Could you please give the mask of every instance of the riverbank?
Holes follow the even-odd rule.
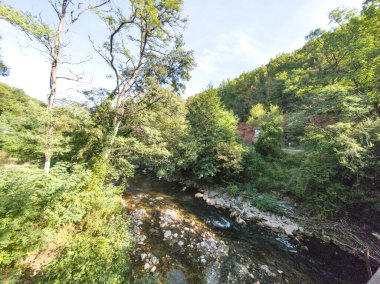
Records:
[[[378,236],[375,231],[373,234],[366,232],[359,227],[348,223],[343,220],[340,222],[328,221],[330,220],[323,221],[318,218],[305,217],[288,202],[286,206],[288,210],[283,215],[267,212],[263,212],[251,204],[249,199],[246,199],[241,196],[236,197],[232,197],[226,189],[215,190],[200,187],[198,192],[193,196],[203,199],[208,205],[229,210],[230,216],[234,218],[236,224],[242,226],[246,226],[248,222],[253,222],[277,232],[281,232],[294,239],[299,246],[304,250],[308,250],[306,243],[308,238],[315,238],[324,243],[333,244],[345,251],[367,262],[372,266],[372,270],[376,271],[380,264],[380,248]]]

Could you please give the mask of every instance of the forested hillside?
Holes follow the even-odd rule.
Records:
[[[380,22],[380,11],[377,3],[367,1],[359,15],[347,9],[336,9],[330,13],[331,29],[327,31],[316,29],[306,37],[307,41],[303,47],[291,53],[282,54],[272,60],[266,65],[241,75],[237,78],[223,82],[217,89],[218,94],[226,107],[232,110],[242,121],[246,121],[251,115],[255,116],[257,111],[250,112],[253,105],[262,104],[266,107],[273,105],[279,106],[284,115],[282,147],[298,147],[306,150],[296,174],[292,176],[289,183],[281,185],[278,189],[291,192],[303,199],[313,200],[316,211],[321,212],[320,207],[331,203],[336,211],[343,205],[355,210],[359,207],[366,210],[371,207],[379,209],[380,157],[380,42],[379,38]],[[276,180],[278,176],[271,176]]]

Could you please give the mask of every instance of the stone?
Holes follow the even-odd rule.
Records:
[[[208,195],[209,197],[213,197],[217,196],[217,192],[213,191],[210,191]]]
[[[203,198],[204,200],[208,200],[206,199],[210,196],[208,196],[208,192],[207,189],[204,193]]]
[[[165,239],[171,236],[171,231],[169,230],[170,231],[165,231],[164,236]]]
[[[204,194],[200,193],[196,193],[195,196],[195,198],[203,198]]]
[[[156,270],[157,269],[156,266],[153,266],[150,271],[152,273],[154,273]]]
[[[207,198],[206,203],[209,205],[214,205],[215,204],[215,200],[211,198]]]
[[[179,241],[178,244],[179,246],[183,246],[184,244],[184,242],[183,241]]]
[[[300,249],[302,250],[300,251],[306,252],[310,251],[309,250],[307,246],[303,245],[303,247],[302,245]]]
[[[238,225],[245,226],[246,224],[246,223],[239,215],[235,220]]]
[[[152,264],[157,265],[159,262],[158,258],[154,256],[152,256],[150,260]]]
[[[264,271],[270,276],[275,276],[275,275],[274,273],[270,271],[269,267],[266,265],[261,265],[260,268]]]
[[[150,268],[150,264],[149,263],[145,263],[144,268],[144,270],[148,270]]]
[[[230,217],[234,217],[238,216],[238,212],[236,211],[232,211],[230,215]]]
[[[321,239],[322,239],[323,242],[328,243],[332,240],[331,239],[330,237],[326,235],[322,235]]]
[[[245,213],[247,214],[245,215],[247,219],[251,220],[255,218],[257,216],[251,212],[247,212],[249,213]]]

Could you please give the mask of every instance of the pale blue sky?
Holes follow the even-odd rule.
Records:
[[[243,72],[251,70],[266,63],[280,53],[292,51],[302,46],[306,35],[312,30],[319,27],[327,29],[328,21],[328,13],[339,5],[360,10],[362,0],[356,0],[207,0],[185,0],[184,13],[189,19],[185,33],[186,48],[194,50],[197,66],[192,73],[192,79],[187,85],[185,96],[193,95],[206,87],[210,81],[216,86],[223,80],[235,78]],[[49,65],[44,57],[34,48],[39,45],[30,45],[25,35],[3,21],[0,21],[0,34],[2,38],[0,43],[3,60],[11,67],[11,75],[0,80],[13,86],[23,89],[30,95],[44,101],[49,89]],[[93,57],[91,61],[81,65],[73,66],[76,72],[85,72],[85,78],[88,83],[79,85],[68,81],[60,81],[58,85],[59,93],[61,98],[68,95],[72,98],[77,96],[75,89],[88,89],[92,87],[113,87],[113,82],[105,76],[112,73],[92,50],[87,35],[101,42],[105,32],[102,23],[96,21],[95,17],[88,14],[79,21],[70,33],[70,44],[66,51],[73,61],[79,61],[89,55]],[[46,0],[5,0],[4,2],[24,11],[29,11],[48,19],[53,19]]]

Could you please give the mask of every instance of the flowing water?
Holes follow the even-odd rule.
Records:
[[[209,206],[202,200],[194,198],[196,191],[190,190],[183,191],[181,185],[159,181],[146,175],[138,175],[130,181],[123,198],[128,211],[133,217],[134,230],[137,240],[136,249],[132,256],[135,275],[151,275],[165,283],[254,283],[258,281],[262,283],[366,283],[366,275],[365,264],[331,245],[321,243],[314,239],[310,239],[301,247],[294,244],[292,240],[280,233],[276,233],[252,223],[243,228],[236,226],[226,210],[222,210]]]

